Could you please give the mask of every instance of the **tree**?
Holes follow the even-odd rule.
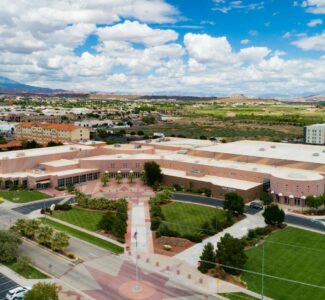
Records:
[[[65,249],[69,246],[69,236],[66,234],[62,232],[56,232],[52,235],[51,242],[51,249],[54,251],[61,251]]]
[[[122,179],[122,175],[119,173],[118,173],[115,178],[116,182],[119,184],[120,184]]]
[[[53,229],[49,226],[43,225],[45,226],[40,226],[38,230],[37,231],[36,230],[35,237],[38,243],[46,245],[49,245],[53,234]]]
[[[128,179],[129,183],[133,183],[133,181],[135,177],[133,172],[130,172],[128,175]]]
[[[153,186],[162,182],[163,175],[160,167],[156,162],[152,161],[150,162],[146,162],[144,165],[144,169],[145,179],[146,183],[150,186]]]
[[[23,273],[28,272],[30,267],[31,261],[29,257],[25,255],[20,255],[22,256],[19,256],[16,263],[15,264],[15,270],[16,270],[21,273]]]
[[[306,205],[311,208],[318,209],[323,203],[323,197],[319,197],[309,196],[306,199]]]
[[[38,219],[33,219],[29,220],[26,220],[26,223],[25,236],[29,238],[33,238],[36,232],[39,228],[41,221]]]
[[[205,245],[202,253],[200,257],[199,265],[198,269],[203,273],[207,273],[210,269],[215,268],[215,261],[216,257],[214,248],[213,244],[209,242]]]
[[[50,141],[49,143],[48,141],[47,147],[51,147],[60,146],[64,144],[62,142],[58,142]]]
[[[39,282],[34,285],[31,290],[28,291],[24,296],[24,300],[59,300],[58,293],[58,289],[56,285],[51,283]]]
[[[224,209],[227,209],[231,214],[235,215],[239,215],[244,213],[245,204],[243,198],[235,192],[225,193]]]
[[[98,227],[101,229],[105,230],[106,232],[110,232],[112,230],[114,222],[116,217],[114,213],[112,212],[108,212],[104,214],[99,222]]]
[[[285,217],[285,214],[283,210],[278,207],[278,205],[275,205],[273,204],[265,208],[265,212],[264,210],[263,215],[266,224],[280,227],[284,221]]]
[[[272,195],[266,192],[262,192],[259,197],[259,198],[263,203],[266,206],[270,205],[273,201],[273,199]]]
[[[220,240],[217,244],[216,257],[218,263],[222,264],[223,269],[228,273],[235,275],[241,274],[241,270],[231,268],[229,267],[239,268],[239,269],[244,267],[246,263],[247,257],[244,251],[244,246],[243,242],[239,239],[235,238],[228,233],[226,233]]]
[[[0,230],[0,262],[3,263],[8,263],[13,261],[18,257],[18,253],[17,253],[19,245],[22,243],[21,238],[14,231]]]
[[[101,174],[101,178],[100,178],[103,185],[103,187],[105,187],[109,181],[109,176],[108,172],[105,172]]]
[[[124,237],[127,230],[126,223],[122,218],[117,215],[112,226],[112,234],[118,238],[118,239],[123,240],[124,240]]]

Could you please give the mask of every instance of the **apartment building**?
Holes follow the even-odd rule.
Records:
[[[325,143],[325,124],[313,124],[315,125],[305,126],[304,129],[304,142],[307,144],[311,144],[324,145]]]
[[[39,143],[45,145],[50,141],[57,142],[67,143],[68,142],[84,142],[88,141],[90,137],[90,133],[88,128],[67,124],[43,123],[35,122],[22,122],[17,124],[15,132],[16,139],[21,140],[34,140]]]

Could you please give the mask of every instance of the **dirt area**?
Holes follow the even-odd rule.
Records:
[[[195,243],[192,242],[186,239],[173,237],[164,237],[156,238],[154,233],[153,235],[153,241],[154,251],[156,254],[160,254],[168,256],[173,256],[177,254],[194,245]],[[170,250],[166,250],[164,249],[164,245],[170,245],[171,249]]]

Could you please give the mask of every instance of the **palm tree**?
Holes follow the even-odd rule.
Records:
[[[115,178],[116,182],[119,184],[120,184],[122,179],[122,175],[119,173],[118,173]]]
[[[69,246],[69,236],[66,234],[62,232],[55,232],[52,237],[51,242],[51,249],[55,251],[61,251],[65,249]]]
[[[47,225],[43,226],[42,226],[36,231],[35,236],[36,240],[41,244],[49,244],[51,240],[53,233],[53,229],[49,226],[45,226]]]
[[[109,181],[109,175],[108,171],[104,171],[106,172],[102,173],[101,177],[101,181],[103,185],[103,187],[105,187]]]
[[[133,183],[133,181],[135,177],[133,172],[132,169],[129,173],[128,178],[129,183]]]

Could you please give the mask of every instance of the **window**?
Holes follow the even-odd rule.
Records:
[[[89,181],[93,180],[93,174],[87,174],[87,181]]]
[[[287,205],[289,205],[289,197],[285,196],[284,199],[284,203]]]
[[[65,179],[58,179],[58,187],[63,187],[65,184]]]
[[[296,206],[300,206],[300,198],[295,198],[294,201],[294,205]]]

